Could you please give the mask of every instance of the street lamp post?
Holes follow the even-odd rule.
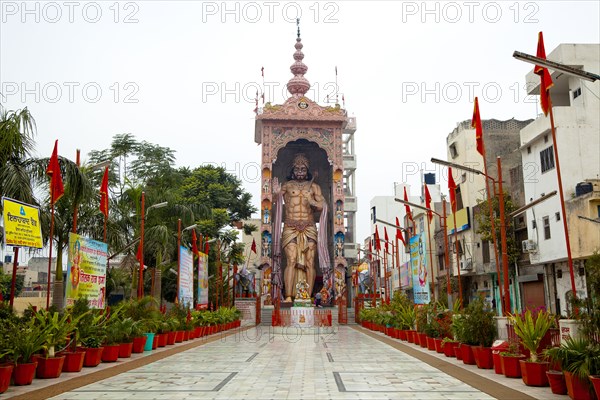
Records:
[[[141,199],[141,215],[140,240],[140,245],[141,249],[139,262],[140,262],[139,272],[138,291],[138,299],[141,299],[144,295],[143,282],[144,260],[144,227],[145,219],[148,213],[151,209],[164,207],[168,205],[168,202],[164,202],[155,204],[147,208],[149,209],[145,211],[145,192],[142,192]]]

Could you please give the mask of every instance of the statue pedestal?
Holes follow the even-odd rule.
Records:
[[[302,328],[310,328],[314,327],[314,308],[309,306],[296,306],[297,301],[291,309],[291,326]],[[310,299],[309,302],[310,305]]]

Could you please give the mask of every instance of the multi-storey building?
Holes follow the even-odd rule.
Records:
[[[600,235],[597,222],[600,215],[600,189],[598,185],[600,173],[600,83],[596,81],[592,83],[558,71],[551,72],[554,84],[551,90],[557,147],[560,165],[573,262],[573,277],[578,297],[585,297],[585,259],[599,249]],[[553,312],[567,314],[567,298],[572,291],[571,272],[567,262],[567,253],[560,199],[558,194],[528,209],[525,215],[528,236],[522,247],[528,251],[532,266],[526,272],[527,276],[537,277],[535,292],[530,296],[524,292],[526,305],[528,297],[544,297],[546,303]],[[520,131],[525,196],[527,203],[537,200],[542,196],[558,189],[557,170],[550,122],[550,118],[540,114],[531,124]],[[600,61],[600,44],[561,44],[548,55],[548,59],[562,64],[579,67],[590,72],[597,72]],[[528,94],[539,94],[540,78],[532,72],[526,76]]]

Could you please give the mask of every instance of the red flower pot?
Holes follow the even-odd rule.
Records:
[[[443,339],[437,338],[434,339],[435,347],[435,351],[438,353],[444,353]]]
[[[23,363],[15,365],[13,371],[13,381],[14,385],[18,386],[25,385],[29,385],[32,383],[36,370],[37,365],[36,361],[31,363]]]
[[[398,334],[398,338],[401,340],[406,341],[407,339],[407,331],[405,330],[400,329]]]
[[[416,331],[412,330],[408,330],[407,333],[407,339],[409,343],[415,343],[415,341]]]
[[[462,358],[463,363],[467,365],[476,365],[475,354],[474,356],[473,346],[464,344],[462,344],[460,348],[461,348]]]
[[[589,379],[592,384],[593,385],[596,396],[596,398],[600,399],[600,375],[590,375]]]
[[[431,351],[435,351],[435,339],[430,337],[426,336],[426,339],[427,349]]]
[[[157,343],[158,347],[165,347],[167,344],[168,334],[166,333],[160,333],[162,334],[157,334],[155,337],[159,338]]]
[[[123,343],[119,344],[119,352],[118,357],[121,358],[130,358],[132,353],[133,346],[133,342],[129,342],[131,343]]]
[[[158,338],[156,333],[153,338],[152,350],[153,350],[157,349],[158,345]]]
[[[10,364],[6,365],[1,365],[0,368],[0,393],[2,393],[6,391],[7,390],[10,383],[11,378],[14,367],[14,365]]]
[[[176,332],[174,331],[167,333],[167,345],[173,345],[175,344],[176,336]]]
[[[103,346],[98,348],[82,348],[82,350],[86,352],[84,359],[84,367],[95,367],[100,364],[102,360],[101,358],[103,350]]]
[[[494,360],[493,360],[491,347],[474,346],[473,349],[476,363],[478,368],[483,369],[490,369],[494,368]]]
[[[562,395],[568,394],[565,377],[562,371],[550,370],[546,372],[546,373],[552,393]]]
[[[462,361],[463,354],[462,351],[461,347],[464,346],[460,343],[458,343],[454,348],[455,355],[457,359],[458,360]]]
[[[177,331],[176,334],[175,341],[176,343],[180,343],[183,342],[184,338],[184,331]]]
[[[427,335],[424,333],[418,333],[419,339],[419,345],[423,348],[427,348]]]
[[[494,367],[494,373],[499,374],[503,375],[502,363],[501,360],[500,351],[496,350],[492,350],[492,356]]]
[[[546,373],[549,367],[549,362],[531,362],[523,360],[519,360],[520,365],[522,377],[523,382],[528,386],[548,386],[549,384],[548,379]]]
[[[196,327],[194,331],[194,335],[196,339],[197,338],[201,337],[202,329],[202,327]]]
[[[519,361],[527,357],[524,355],[514,356],[504,355],[500,355],[501,359],[502,369],[505,376],[511,378],[520,378],[522,377],[521,373],[521,369],[519,363]]]
[[[101,361],[104,362],[116,362],[119,357],[120,344],[115,344],[117,345],[105,345],[103,351],[101,355]]]
[[[592,400],[592,393],[590,390],[590,385],[589,381],[580,379],[578,377],[574,376],[570,372],[564,371],[565,378],[568,394],[571,399],[578,400]]]
[[[456,357],[455,348],[456,347],[458,346],[458,342],[445,342],[443,345],[443,350],[446,357]]]
[[[65,356],[65,360],[62,369],[63,372],[78,372],[82,370],[85,356],[85,351],[76,351],[74,352],[65,352],[61,353]]]
[[[37,362],[36,374],[36,378],[43,379],[48,379],[57,378],[61,375],[63,366],[65,359],[65,355],[57,357],[35,357],[35,361]]]
[[[132,352],[135,353],[143,353],[147,338],[146,336],[141,336],[143,337],[139,337],[133,338],[133,343]]]
[[[187,331],[187,330],[183,332],[183,340],[186,341],[190,340],[190,331]]]

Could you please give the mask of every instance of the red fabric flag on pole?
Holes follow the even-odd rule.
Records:
[[[385,247],[385,251],[387,254],[391,254],[389,252],[389,240],[386,227],[384,227],[384,233]]]
[[[255,253],[256,255],[257,253],[257,247],[254,237],[253,240],[251,247],[251,251]]]
[[[479,98],[475,97],[473,114],[471,127],[476,130],[476,146],[477,150],[481,155],[485,157],[485,150],[483,138],[483,132],[478,103],[478,99]]]
[[[402,241],[402,242],[406,247],[406,243],[403,236],[399,221],[398,217],[396,217],[396,228],[397,226],[396,233],[396,238]]]
[[[535,65],[534,69],[534,73],[540,76],[541,79],[540,94],[541,107],[543,111],[545,116],[547,116],[550,107],[549,92],[550,88],[554,85],[550,74],[547,68],[541,66]],[[546,59],[546,56],[542,32],[539,32],[538,41],[538,45],[537,50],[536,57]]]
[[[106,166],[101,185],[100,190],[100,211],[104,214],[107,219],[108,217],[109,208],[108,187],[108,166]]]
[[[380,243],[380,239],[378,231],[378,227],[376,224],[375,236],[374,234],[375,243],[375,247],[376,251],[380,251],[381,249]]]
[[[209,254],[209,237],[206,238],[205,249],[205,254]]]
[[[61,174],[60,167],[58,160],[58,155],[57,148],[58,140],[56,140],[53,152],[48,165],[46,172],[47,175],[51,177],[50,188],[50,197],[51,205],[53,205],[61,198],[64,193],[64,188]]]
[[[448,186],[449,192],[452,211],[453,213],[456,212],[456,185],[452,175],[452,169],[450,166],[448,169]]]
[[[413,221],[413,219],[410,206],[407,204],[405,204],[405,208],[407,216],[409,219],[409,220]],[[404,201],[406,202],[410,201],[408,199],[406,188],[406,187],[404,187]]]
[[[195,230],[192,229],[192,251],[194,255],[198,255],[197,238]]]
[[[431,209],[431,203],[432,199],[429,191],[428,188],[427,184],[425,184],[425,196],[426,208]],[[428,218],[430,223],[433,217],[433,212],[431,211],[427,211]]]

